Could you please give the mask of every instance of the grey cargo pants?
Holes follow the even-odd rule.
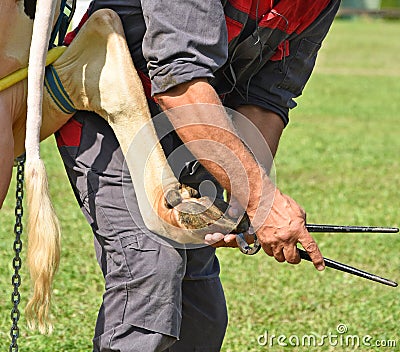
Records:
[[[102,305],[99,312],[94,337],[94,351],[148,352],[159,351],[219,351],[225,333],[227,322],[226,304],[222,287],[219,278],[219,264],[213,248],[207,247],[196,249],[179,249],[175,248],[147,230],[144,225],[136,201],[135,194],[129,175],[124,165],[124,159],[113,132],[106,122],[95,114],[88,112],[78,112],[70,122],[80,136],[78,145],[62,145],[62,136],[58,136],[59,148],[72,186],[82,210],[93,230],[97,259],[105,278],[105,291]]]

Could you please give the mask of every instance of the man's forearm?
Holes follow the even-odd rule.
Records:
[[[174,126],[178,134],[193,154],[239,202],[249,215],[253,228],[257,231],[257,235],[265,252],[279,261],[287,261],[294,264],[300,261],[296,243],[301,243],[312,259],[315,266],[318,270],[323,270],[324,266],[323,258],[315,242],[308,232],[305,226],[305,213],[297,203],[289,197],[282,194],[272,183],[268,177],[266,172],[257,162],[253,156],[239,138],[216,93],[206,80],[199,79],[188,83],[182,84],[162,94],[158,94],[156,98]],[[268,131],[269,126],[261,133],[269,140],[274,153],[276,149],[283,126],[272,114],[272,130]],[[250,115],[252,108],[245,108],[241,111]],[[230,236],[225,236],[221,241],[231,242]]]
[[[252,155],[239,138],[215,91],[206,80],[197,80],[192,82],[178,86],[165,93],[156,96],[158,103],[168,116],[180,137],[194,155],[241,204],[248,211],[250,216],[255,212],[259,205],[259,201],[263,192],[270,192],[272,197],[274,187],[269,181],[265,171],[260,167]]]
[[[253,105],[242,105],[237,108],[237,111],[246,117],[258,130],[261,134],[263,138],[267,143],[272,157],[274,157],[277,151],[278,146],[281,135],[284,128],[284,123],[279,115],[269,110]],[[247,136],[245,134],[244,138],[248,138],[250,140],[255,137],[251,135]],[[246,131],[241,131],[240,132],[242,136]]]

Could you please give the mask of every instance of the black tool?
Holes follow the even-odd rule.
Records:
[[[358,233],[362,232],[375,233],[395,233],[399,232],[399,228],[391,227],[383,227],[361,226],[348,226],[336,225],[314,224],[306,224],[306,229],[307,227],[308,232],[327,232],[350,233]]]
[[[346,226],[336,225],[314,224],[306,224],[306,227],[309,232],[326,232],[349,233],[358,233],[362,232],[377,233],[395,233],[399,232],[399,228],[389,227],[381,227],[359,226]],[[324,258],[325,264],[328,267],[354,275],[370,280],[393,287],[397,287],[399,285],[393,281],[361,270],[336,261],[332,260],[328,258]],[[312,261],[310,257],[306,251],[299,249],[299,253],[301,258],[308,261]]]
[[[389,227],[354,226],[333,225],[317,224],[306,224],[306,227],[309,232],[314,232],[325,233],[329,232],[340,233],[395,233],[399,232],[399,228]],[[364,271],[342,263],[332,260],[328,258],[324,258],[325,264],[328,267],[373,281],[393,287],[398,287],[397,283],[393,281]],[[253,255],[260,251],[261,245],[258,241],[257,237],[254,233],[254,242],[253,247],[247,244],[243,235],[244,234],[239,234],[236,238],[239,248],[244,254]],[[312,261],[310,257],[306,251],[298,249],[301,258],[308,261]]]

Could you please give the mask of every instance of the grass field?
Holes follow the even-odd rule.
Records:
[[[400,22],[364,20],[336,21],[321,51],[315,72],[291,116],[291,123],[285,131],[276,161],[277,182],[282,191],[292,196],[307,210],[308,222],[346,224],[399,226],[400,148],[399,110],[400,106]],[[400,290],[374,283],[329,269],[319,274],[308,261],[296,266],[280,263],[260,253],[254,257],[246,257],[236,250],[220,249],[219,253],[230,318],[229,326],[223,348],[227,352],[262,351],[353,351],[353,342],[360,341],[359,351],[400,351]],[[92,332],[103,289],[102,279],[95,260],[91,232],[75,202],[53,140],[42,142],[42,151],[51,182],[51,193],[63,228],[63,249],[61,265],[56,280],[53,312],[56,331],[50,336],[43,336],[28,330],[23,315],[21,321],[20,351],[37,352],[90,351]],[[400,281],[400,235],[368,234],[320,234],[315,236],[325,256],[395,280]],[[10,325],[13,228],[14,184],[0,215],[0,351],[8,350]],[[23,265],[22,306],[26,303],[29,287],[27,268]],[[295,346],[312,342],[311,335],[321,347]],[[390,347],[373,347],[379,343]]]

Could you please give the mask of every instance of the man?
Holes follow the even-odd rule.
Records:
[[[206,105],[216,107],[224,105],[238,111],[258,127],[274,156],[283,129],[288,122],[288,111],[296,105],[292,99],[300,95],[312,71],[318,50],[327,33],[339,6],[340,0],[286,0],[274,1],[229,0],[182,1],[144,0],[94,0],[90,7],[88,15],[101,8],[111,8],[118,13],[122,21],[132,57],[148,96],[150,109],[155,114],[163,110],[178,133],[163,137],[162,142],[166,155],[170,155],[183,141],[198,161],[189,162],[182,168],[181,179],[195,186],[207,175],[210,180],[216,179],[247,212],[264,251],[280,262],[299,263],[300,259],[296,246],[298,242],[307,250],[318,270],[324,270],[323,258],[315,242],[305,228],[305,213],[296,202],[273,186],[265,170],[258,164],[239,138],[225,110],[216,108],[211,115]],[[97,257],[106,280],[106,290],[97,320],[94,342],[94,351],[219,351],[225,334],[227,315],[224,296],[219,277],[219,264],[212,246],[187,250],[174,247],[145,230],[136,202],[133,187],[125,187],[129,180],[121,151],[109,126],[93,113],[79,112],[57,134],[58,145],[77,198],[94,232]],[[216,234],[206,235],[206,240],[215,247],[234,246],[234,235]],[[232,162],[232,154],[241,168]],[[195,143],[205,139],[211,143]]]

